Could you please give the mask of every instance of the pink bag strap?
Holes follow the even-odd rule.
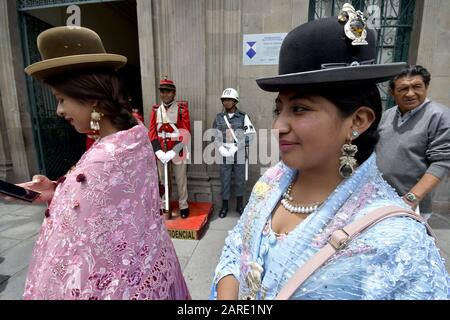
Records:
[[[297,270],[278,294],[275,299],[278,300],[285,300],[289,299],[299,286],[315,272],[319,268],[324,264],[338,251],[344,248],[355,238],[360,234],[377,223],[387,218],[399,216],[404,216],[412,218],[424,224],[432,237],[436,239],[435,235],[428,224],[418,214],[413,211],[396,206],[387,206],[375,210],[367,214],[363,217],[353,222],[341,229],[334,231],[331,235],[327,244],[315,254],[303,265]]]

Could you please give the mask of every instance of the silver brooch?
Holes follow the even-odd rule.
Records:
[[[338,17],[339,22],[345,23],[344,30],[345,34],[349,39],[353,40],[351,45],[366,45],[369,43],[365,40],[367,35],[365,18],[360,10],[356,11],[352,5],[348,3],[344,4],[340,13]]]

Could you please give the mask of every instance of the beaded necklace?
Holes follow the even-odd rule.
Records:
[[[283,198],[281,201],[282,206],[290,213],[293,214],[310,214],[315,211],[317,210],[317,208],[324,202],[316,202],[304,205],[295,203],[293,202],[293,198],[291,195],[292,188],[294,183],[293,182],[288,186],[287,191],[283,193]]]

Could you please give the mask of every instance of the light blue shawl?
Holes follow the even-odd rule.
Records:
[[[295,178],[297,171],[288,167],[281,162],[267,171],[254,186],[249,202],[237,225],[229,233],[215,273],[210,298],[216,299],[216,285],[222,277],[231,274],[240,282],[239,299],[273,299],[294,272],[326,243],[330,234],[335,230],[341,228],[376,208],[389,205],[406,206],[395,190],[383,180],[376,166],[375,153],[370,158],[361,165],[352,176],[341,183],[318,210],[310,215],[281,241],[273,247],[267,247],[262,235],[264,227],[288,185]],[[384,220],[361,235],[347,247],[336,254],[328,263],[313,274],[293,295],[293,299],[449,299],[449,278],[434,241],[427,233],[423,225],[409,218],[395,217]]]

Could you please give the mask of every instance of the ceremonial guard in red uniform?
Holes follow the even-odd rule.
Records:
[[[165,191],[162,203],[164,213],[167,219],[170,219],[172,213],[169,199],[170,191],[171,171],[173,171],[178,190],[180,215],[183,218],[187,218],[189,214],[187,185],[186,162],[188,155],[186,145],[190,137],[190,120],[189,116],[188,105],[186,101],[175,101],[176,88],[172,80],[164,79],[160,81],[159,89],[161,101],[161,105],[154,105],[151,112],[149,136],[155,153],[158,159],[157,163],[158,167],[159,176],[165,187]]]

